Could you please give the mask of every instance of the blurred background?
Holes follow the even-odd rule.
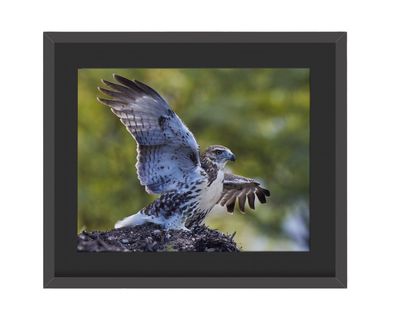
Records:
[[[85,230],[111,230],[117,220],[137,212],[157,197],[146,193],[138,180],[135,167],[136,157],[136,143],[114,114],[106,107],[97,102],[97,86],[101,86],[101,79],[113,80],[112,74],[116,73],[131,79],[137,79],[149,85],[161,94],[193,133],[202,150],[213,144],[224,144],[235,153],[238,161],[229,164],[228,169],[237,174],[257,179],[272,192],[267,204],[256,203],[256,210],[247,209],[245,214],[241,214],[236,207],[232,216],[217,204],[206,220],[205,224],[224,233],[236,233],[234,238],[243,251],[309,251],[309,110],[310,106],[309,69],[79,69],[78,77],[78,232]]]

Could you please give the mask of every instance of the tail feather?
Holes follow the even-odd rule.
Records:
[[[119,221],[115,224],[115,229],[123,228],[124,227],[140,225],[151,221],[151,217],[148,216],[139,212],[139,213],[134,214],[123,219]]]

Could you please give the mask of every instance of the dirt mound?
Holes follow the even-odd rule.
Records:
[[[87,252],[115,251],[128,252],[148,252],[171,251],[221,252],[238,252],[239,250],[233,239],[234,234],[229,236],[203,226],[197,227],[191,231],[173,230],[163,230],[157,225],[148,223],[143,225],[118,229],[114,229],[106,232],[98,232],[100,231],[88,232],[85,231],[78,235],[78,243],[77,247],[78,251]]]

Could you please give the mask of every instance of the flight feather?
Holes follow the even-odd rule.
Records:
[[[101,80],[108,88],[98,88],[100,92],[111,98],[98,98],[99,102],[111,108],[112,112],[118,117],[137,142],[137,149],[138,153],[136,166],[140,183],[145,186],[147,192],[159,194],[178,189],[180,184],[185,183],[185,179],[193,173],[195,168],[200,166],[198,145],[193,135],[177,115],[171,109],[166,101],[152,88],[136,80],[132,81],[118,75],[114,75],[114,79],[119,83]]]
[[[257,197],[261,203],[265,203],[270,194],[269,190],[262,187],[260,185],[256,180],[228,173],[225,173],[224,177],[222,194],[219,203],[222,206],[226,206],[228,212],[233,212],[237,201],[241,212],[245,213],[246,198],[251,209],[255,209],[255,197]]]

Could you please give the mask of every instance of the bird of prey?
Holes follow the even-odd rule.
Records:
[[[138,225],[148,222],[158,224],[165,229],[178,229],[189,230],[202,223],[207,215],[217,203],[226,207],[227,211],[233,213],[237,199],[240,211],[244,212],[246,199],[250,208],[255,209],[255,196],[264,204],[271,193],[255,180],[223,172],[227,161],[235,161],[235,155],[226,147],[219,145],[210,146],[202,154],[194,136],[168,104],[156,91],[147,85],[137,80],[132,81],[121,76],[113,74],[116,83],[105,80],[101,80],[107,88],[98,87],[99,91],[109,97],[107,99],[98,97],[98,101],[111,108],[112,112],[117,116],[137,143],[137,160],[136,167],[139,180],[149,194],[160,194],[159,198],[135,214],[131,215],[116,223],[115,228]]]

